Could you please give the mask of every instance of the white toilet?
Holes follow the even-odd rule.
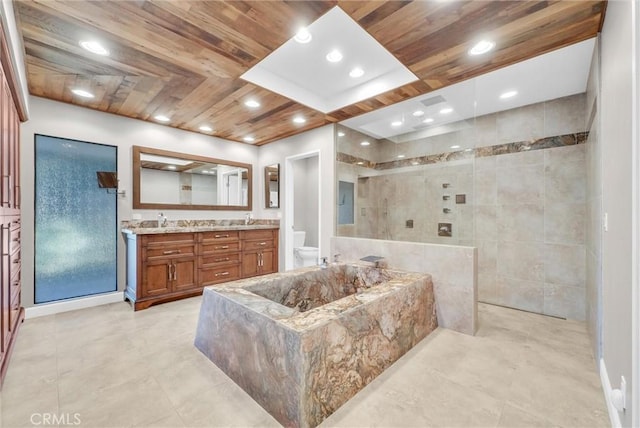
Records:
[[[294,267],[298,268],[301,267],[313,266],[317,264],[318,260],[318,247],[308,247],[304,246],[305,239],[306,235],[306,231],[294,231]]]

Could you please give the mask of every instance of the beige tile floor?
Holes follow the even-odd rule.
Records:
[[[201,298],[193,298],[134,313],[126,302],[29,320],[23,324],[1,396],[1,427],[43,426],[44,413],[54,414],[71,425],[79,419],[81,427],[151,427],[279,426],[275,420],[192,346]],[[322,427],[545,427],[549,426],[596,427],[609,425],[604,400],[584,324],[556,319],[488,305],[479,305],[480,328],[475,338],[445,329],[438,329],[326,420]]]

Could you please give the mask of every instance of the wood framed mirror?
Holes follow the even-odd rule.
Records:
[[[243,163],[138,146],[133,146],[133,209],[222,210],[235,210],[250,211],[252,207],[252,165]]]
[[[274,164],[265,167],[265,208],[280,208],[280,185],[279,168],[279,164]]]

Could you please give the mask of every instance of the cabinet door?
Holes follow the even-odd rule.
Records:
[[[156,261],[143,264],[142,271],[142,297],[149,297],[161,295],[171,292],[171,279],[173,272],[172,262],[166,260],[164,261]]]
[[[1,260],[0,264],[1,268],[0,273],[0,313],[1,317],[0,322],[0,353],[5,353],[7,349],[9,341],[9,332],[11,303],[11,294],[9,284],[9,264],[10,228],[10,222],[1,223],[1,233],[0,242]]]
[[[198,284],[196,282],[197,273],[196,266],[196,262],[194,258],[190,259],[182,260],[176,260],[172,261],[173,265],[172,277],[173,277],[173,291],[182,291],[184,290],[198,288]]]
[[[276,253],[272,248],[267,250],[263,250],[261,260],[262,261],[261,272],[263,274],[273,273],[277,271],[277,266],[275,261],[276,257],[275,258]]]
[[[247,252],[243,253],[242,260],[242,276],[247,277],[254,276],[259,274],[258,259],[258,252]]]

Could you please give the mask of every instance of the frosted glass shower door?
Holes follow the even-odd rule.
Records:
[[[96,171],[117,171],[117,147],[37,135],[35,141],[35,304],[114,291],[117,289],[117,221],[115,192],[98,186]]]

